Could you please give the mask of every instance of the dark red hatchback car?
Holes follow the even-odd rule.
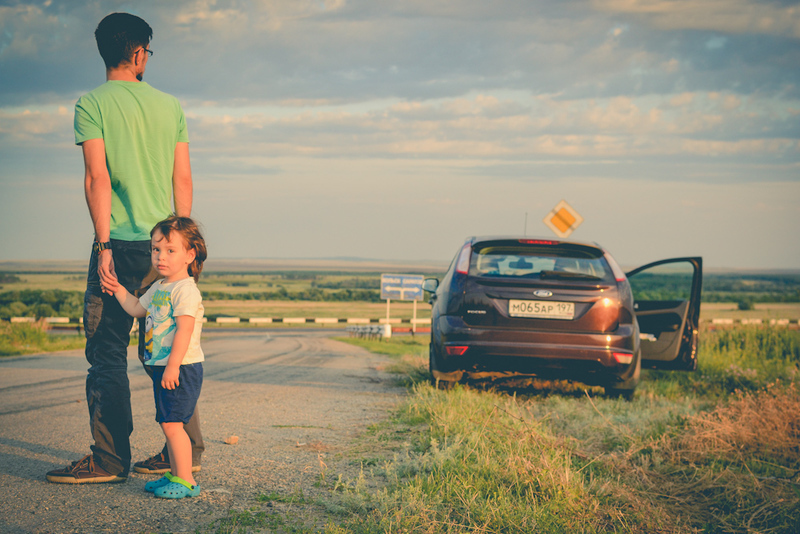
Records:
[[[631,397],[639,382],[641,366],[690,370],[695,370],[702,276],[702,258],[691,257],[660,260],[625,274],[608,252],[595,243],[503,236],[469,238],[458,251],[442,281],[427,278],[422,287],[431,293],[432,314],[430,369],[433,383],[441,387],[474,379],[532,376],[548,379],[566,379],[604,387],[607,394]]]

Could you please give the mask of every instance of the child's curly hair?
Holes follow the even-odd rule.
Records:
[[[170,234],[175,231],[185,239],[187,250],[195,250],[195,259],[188,267],[188,273],[194,278],[195,282],[199,281],[200,273],[202,272],[203,264],[207,257],[207,251],[206,244],[197,224],[190,218],[173,215],[157,223],[151,231],[151,238],[156,229],[168,240],[170,240]]]

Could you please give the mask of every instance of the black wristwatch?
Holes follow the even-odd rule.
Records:
[[[93,244],[93,253],[94,251],[97,255],[98,254],[105,250],[110,250],[111,248],[111,242],[99,242],[95,241]]]

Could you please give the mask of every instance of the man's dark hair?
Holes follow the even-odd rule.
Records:
[[[130,60],[134,51],[139,47],[147,47],[152,37],[152,29],[144,20],[137,16],[126,13],[112,13],[104,18],[97,26],[95,33],[98,48],[107,68],[117,67],[122,62]]]

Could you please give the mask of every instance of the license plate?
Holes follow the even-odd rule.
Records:
[[[544,301],[514,300],[509,300],[509,315],[513,317],[527,317],[572,320],[574,317],[574,303],[570,302]]]

